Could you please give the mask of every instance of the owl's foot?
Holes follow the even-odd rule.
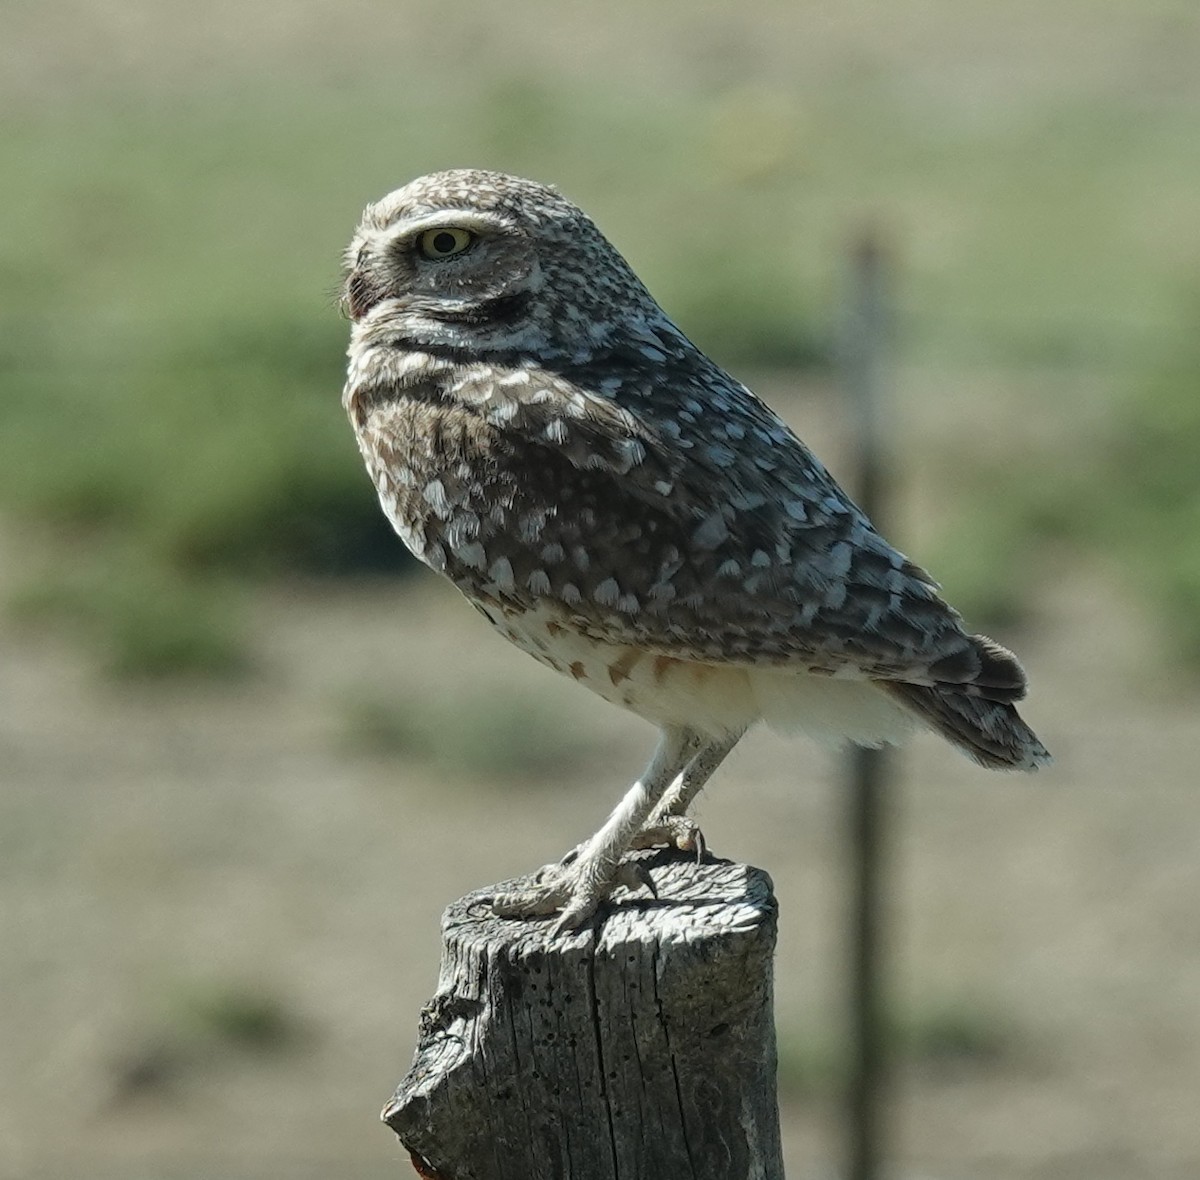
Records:
[[[633,849],[644,849],[664,846],[686,852],[694,852],[699,860],[705,854],[706,846],[703,834],[696,822],[684,815],[675,814],[654,815],[635,836],[630,844]]]
[[[526,918],[551,914],[561,909],[561,915],[555,925],[555,932],[575,930],[586,922],[618,885],[632,891],[644,888],[657,898],[657,892],[647,869],[638,861],[623,860],[608,869],[581,856],[581,849],[574,849],[560,863],[540,869],[530,884],[519,889],[494,896],[491,902],[492,910],[497,916],[509,918]]]

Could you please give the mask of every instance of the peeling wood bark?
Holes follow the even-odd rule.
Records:
[[[744,865],[659,852],[646,860],[660,894],[657,900],[618,893],[592,928],[554,936],[551,920],[505,920],[493,916],[486,900],[513,882],[468,895],[449,907],[443,919],[443,956],[437,992],[422,1012],[415,1061],[382,1115],[426,1175],[445,1180],[782,1180],[772,1002],[772,962],[777,906],[767,874]]]

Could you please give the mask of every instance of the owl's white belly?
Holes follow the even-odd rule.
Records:
[[[905,739],[915,727],[914,718],[868,680],[835,679],[780,667],[702,663],[654,653],[634,646],[619,646],[598,642],[570,627],[552,610],[504,611],[496,605],[475,600],[478,608],[504,637],[542,663],[580,683],[604,699],[625,708],[659,726],[682,726],[720,738],[741,732],[760,719],[781,732],[805,734],[825,744],[838,745],[850,740],[867,745],[891,744]]]

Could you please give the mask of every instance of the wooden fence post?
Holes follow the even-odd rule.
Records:
[[[485,899],[508,883],[461,898],[444,914],[442,962],[437,992],[422,1012],[415,1061],[382,1115],[411,1154],[419,1174],[443,1180],[783,1180],[777,1101],[772,979],[777,907],[768,875],[745,865],[662,852],[646,859],[660,896],[656,900],[619,892],[594,928],[554,936],[551,920],[510,921],[493,916]]]
[[[847,993],[849,1000],[849,1074],[845,1105],[846,1180],[878,1180],[885,1161],[886,1020],[884,924],[890,800],[894,793],[894,750],[853,747],[848,751],[848,829],[851,874],[850,951]],[[888,464],[885,441],[887,434],[887,350],[891,321],[889,257],[878,230],[865,229],[851,249],[850,283],[841,341],[843,379],[855,412],[857,461],[856,500],[878,527],[887,524]]]

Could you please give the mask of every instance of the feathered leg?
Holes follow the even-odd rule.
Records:
[[[533,884],[520,890],[493,897],[492,910],[501,917],[528,917],[563,910],[556,927],[560,930],[575,929],[587,920],[618,883],[632,886],[648,884],[645,875],[620,860],[665,793],[683,775],[686,768],[708,744],[702,733],[685,727],[663,729],[651,763],[619,803],[601,829],[580,848],[557,865],[544,868]]]
[[[699,827],[686,813],[695,798],[746,731],[742,730],[726,738],[709,741],[699,750],[678,778],[672,784],[651,814],[645,825],[634,837],[631,847],[639,849],[662,845],[700,854],[705,851],[705,842]]]

